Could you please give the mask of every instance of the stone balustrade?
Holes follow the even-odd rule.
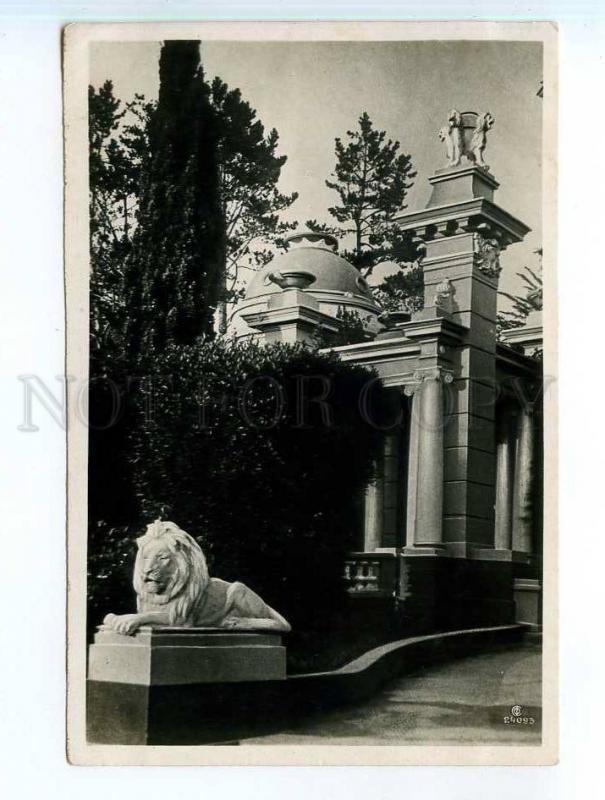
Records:
[[[345,561],[343,577],[349,593],[355,595],[389,597],[394,594],[394,573],[395,565],[394,556],[389,553],[350,553]]]

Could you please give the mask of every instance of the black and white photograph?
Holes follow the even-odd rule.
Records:
[[[382,24],[160,23],[144,25],[72,25],[65,32],[67,372],[73,383],[68,416],[68,754],[75,764],[551,764],[557,760],[557,641],[556,406],[556,179],[557,31],[549,23]]]

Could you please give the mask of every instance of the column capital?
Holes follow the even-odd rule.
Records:
[[[423,385],[425,381],[434,380],[438,381],[444,384],[449,384],[453,382],[454,378],[453,371],[441,366],[435,366],[416,370],[413,374],[413,380],[404,386],[404,393],[408,396],[412,396]]]

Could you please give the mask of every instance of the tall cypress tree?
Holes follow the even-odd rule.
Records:
[[[165,41],[161,51],[159,69],[160,83],[158,104],[150,121],[149,134],[149,156],[142,182],[138,222],[125,271],[125,289],[128,318],[126,329],[126,346],[134,361],[140,363],[141,356],[152,358],[163,351],[168,343],[190,344],[200,337],[212,335],[214,315],[219,296],[225,244],[225,228],[222,209],[217,158],[217,131],[208,88],[203,79],[198,41]]]
[[[161,50],[159,100],[149,119],[147,152],[139,154],[139,206],[130,246],[124,249],[123,281],[121,303],[112,321],[112,351],[91,363],[91,382],[89,396],[89,511],[91,524],[102,519],[123,523],[137,512],[127,459],[131,439],[137,427],[135,407],[142,402],[140,384],[132,384],[129,377],[145,374],[170,342],[183,346],[212,335],[224,258],[225,228],[220,197],[216,126],[208,89],[202,77],[198,41],[165,42]],[[95,524],[91,525],[91,553],[104,542],[94,542]],[[108,96],[104,115],[118,112]],[[118,394],[119,416],[111,420]]]

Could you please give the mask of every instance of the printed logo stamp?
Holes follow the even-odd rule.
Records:
[[[532,726],[536,724],[536,718],[530,710],[526,710],[521,704],[515,704],[510,709],[510,714],[504,715],[503,718],[503,723],[508,725],[512,724]]]

